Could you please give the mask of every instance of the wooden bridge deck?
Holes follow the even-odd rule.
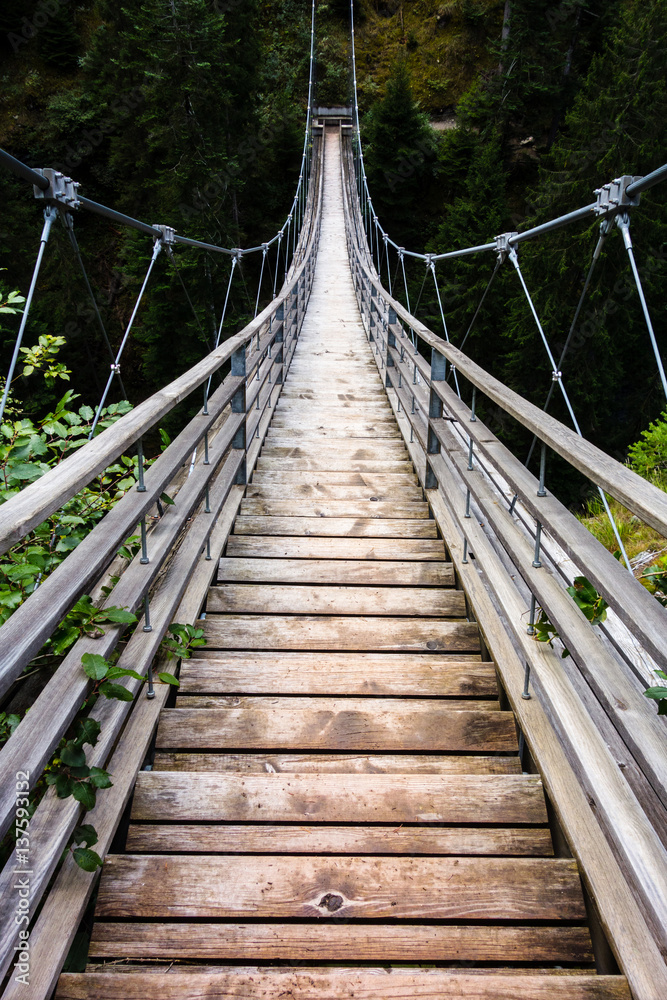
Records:
[[[236,998],[483,998],[487,1000],[620,1000],[630,997],[624,977],[596,975],[579,874],[574,860],[555,856],[540,776],[521,772],[514,716],[501,707],[493,662],[488,661],[421,490],[388,403],[358,313],[346,254],[336,134],[328,144],[322,235],[313,292],[290,372],[207,603],[207,650],[183,665],[176,703],[162,712],[153,769],[138,775],[125,851],[108,857],[102,874],[88,972],[60,976],[58,1000]]]

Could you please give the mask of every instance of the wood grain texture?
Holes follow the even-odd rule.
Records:
[[[494,663],[471,660],[451,660],[441,654],[418,654],[332,653],[252,652],[227,651],[221,656],[212,652],[204,657],[195,657],[181,665],[179,693],[225,694],[237,692],[254,693],[376,695],[439,697],[471,696],[492,698],[498,696]]]
[[[372,537],[409,538],[437,538],[437,531],[433,521],[426,519],[414,519],[359,517],[355,518],[341,517],[261,516],[238,516],[233,531],[237,535],[283,536]]]
[[[388,486],[382,486],[375,490],[363,485],[342,485],[334,483],[283,483],[263,484],[253,482],[247,486],[246,496],[250,498],[259,498],[281,502],[297,500],[317,501],[332,500],[343,500],[363,502],[376,498],[371,502],[384,502],[388,501],[403,504],[424,499],[421,488],[414,484]]]
[[[539,824],[547,821],[541,780],[535,775],[463,775],[322,774],[264,775],[203,772],[165,772],[151,771],[138,774],[131,818],[136,821],[204,822],[381,823]],[[163,716],[180,710],[166,709]]]
[[[371,755],[359,753],[255,753],[219,753],[157,752],[154,761],[154,770],[235,772],[243,774],[290,773],[437,774],[519,774],[521,770],[517,755],[509,756],[457,755],[399,754],[376,753]]]
[[[489,973],[483,976],[468,973],[440,971],[403,974],[387,974],[364,971],[348,973],[343,981],[337,974],[300,970],[295,972],[258,970],[252,973],[208,971],[204,972],[115,972],[79,974],[64,974],[60,979],[55,1000],[275,1000],[287,998],[294,1000],[341,1000],[352,997],[356,1000],[632,1000],[625,979],[617,976],[533,974]]]
[[[209,647],[219,649],[332,650],[367,650],[391,652],[478,651],[480,646],[478,629],[474,623],[436,618],[407,619],[353,616],[274,615],[210,614],[203,623],[205,636]]]
[[[217,578],[218,582],[233,582],[319,584],[396,585],[420,587],[447,587],[454,585],[454,575],[451,564],[447,562],[382,561],[299,559],[267,559],[259,557],[248,559],[228,557],[220,560]]]
[[[465,596],[462,591],[442,588],[356,586],[288,585],[260,583],[231,583],[210,588],[206,613],[262,614],[354,615],[464,618],[466,612]]]
[[[106,860],[97,898],[97,918],[207,917],[212,918],[326,918],[369,919],[583,920],[585,911],[576,863],[568,859],[482,858],[299,857],[298,861],[280,856],[191,856],[109,855]]]
[[[287,458],[259,457],[256,467],[258,472],[275,471],[285,472],[292,471],[299,471],[302,475],[306,472],[335,471],[346,473],[355,472],[363,472],[383,474],[410,474],[413,470],[412,462],[406,460],[386,458],[381,456],[365,460],[358,460],[347,456],[337,457],[334,453],[328,458],[326,454],[319,458],[313,457]]]
[[[487,855],[548,857],[554,853],[549,828],[473,827],[436,828],[405,826],[321,826],[208,824],[202,825],[182,824],[174,825],[144,824],[132,823],[129,828],[126,849],[130,853],[143,853],[266,854],[299,853],[318,854],[429,855]]]
[[[277,536],[254,536],[232,535],[227,542],[226,555],[234,557],[249,557],[313,559],[391,560],[441,561],[446,558],[444,542],[439,539],[340,538]]]
[[[418,925],[378,926],[322,924],[297,925],[293,924],[262,925],[250,924],[141,924],[105,923],[95,925],[89,954],[97,958],[113,958],[120,955],[135,959],[155,958],[217,960],[241,959],[253,954],[255,960],[320,961],[450,961],[503,962],[528,960],[540,962],[568,962],[587,963],[592,960],[590,936],[586,928],[557,926],[428,926]]]
[[[463,753],[468,752],[517,752],[516,730],[511,712],[449,711],[444,708],[434,708],[431,713],[387,710],[380,712],[320,712],[305,719],[301,712],[275,710],[264,712],[239,709],[224,712],[181,708],[167,710],[163,715],[158,731],[157,744],[159,748],[218,749],[351,750],[389,752]]]
[[[387,709],[397,712],[404,711],[430,713],[435,705],[453,711],[465,711],[472,710],[488,712],[499,711],[499,702],[485,699],[455,698],[430,698],[414,697],[408,698],[386,697],[322,696],[270,694],[255,695],[241,694],[219,695],[183,694],[179,691],[176,695],[175,707],[226,711],[234,709],[261,711],[289,711],[307,713],[329,712],[337,714],[348,711],[370,713],[382,712]]]
[[[309,483],[314,485],[325,484],[359,485],[368,487],[372,489],[397,485],[407,486],[411,485],[416,486],[418,481],[417,476],[413,471],[403,472],[371,471],[353,471],[348,469],[344,471],[326,470],[311,470],[312,474],[307,477]],[[252,480],[253,484],[292,483],[303,484],[305,478],[302,470],[292,470],[283,468],[278,470],[258,470],[253,473]]]
[[[403,442],[382,439],[371,442],[358,441],[352,438],[341,438],[333,441],[323,440],[303,441],[285,445],[274,444],[269,437],[261,450],[261,454],[263,458],[305,459],[344,458],[353,461],[397,460],[404,461],[408,460],[408,452]]]
[[[276,517],[290,516],[328,518],[404,518],[427,519],[429,515],[428,504],[421,502],[398,503],[394,501],[388,502],[365,500],[326,500],[311,502],[303,500],[297,501],[293,499],[279,500],[270,500],[258,498],[251,498],[243,500],[240,511],[242,515],[260,515]]]

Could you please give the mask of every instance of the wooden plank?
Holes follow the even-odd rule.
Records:
[[[462,753],[517,752],[517,741],[512,714],[503,712],[451,711],[435,707],[432,712],[397,712],[387,709],[381,713],[344,712],[337,715],[327,711],[307,718],[298,712],[229,710],[225,712],[175,708],[164,713],[158,731],[157,746],[165,749],[180,748],[222,750],[228,749],[349,750],[392,752]]]
[[[247,498],[242,503],[240,512],[243,516],[260,515],[278,517],[291,516],[329,518],[346,518],[429,519],[429,505],[424,502],[409,502],[405,503],[374,501],[367,499],[362,501],[334,500],[306,501],[302,500],[297,502],[293,499],[281,500],[267,500],[259,498]]]
[[[272,536],[282,535],[295,537],[302,536],[411,538],[437,538],[437,530],[434,521],[426,519],[328,517],[324,518],[291,516],[263,516],[237,516],[234,528],[235,535],[249,535]]]
[[[356,616],[256,615],[227,614],[223,615],[209,615],[203,623],[206,640],[211,647],[219,649],[324,650],[370,650],[379,652],[458,651],[478,652],[480,647],[478,628],[474,623],[444,620],[438,618],[404,619]]]
[[[405,504],[423,499],[421,488],[415,485],[402,485],[382,486],[375,490],[365,485],[348,485],[332,483],[254,483],[247,485],[246,496],[250,498],[263,498],[273,501],[284,502],[293,499],[320,502],[334,500],[383,502],[390,501],[397,504]]]
[[[249,557],[312,559],[381,560],[442,561],[445,557],[444,541],[437,539],[340,538],[331,538],[311,536],[297,537],[231,535],[227,543],[226,556],[251,558]]]
[[[376,472],[381,474],[394,473],[410,473],[414,470],[412,464],[409,460],[387,459],[381,456],[367,460],[358,460],[344,456],[338,458],[333,455],[329,457],[323,455],[321,459],[305,457],[296,459],[279,457],[275,458],[270,457],[266,458],[260,457],[257,461],[257,471],[302,471]]]
[[[417,476],[413,471],[405,472],[355,471],[318,470],[307,477],[309,483],[313,485],[322,484],[356,485],[371,489],[373,493],[382,487],[403,486],[417,486]],[[303,484],[304,476],[302,471],[284,469],[269,471],[254,471],[252,480],[253,484],[292,483]]]
[[[180,675],[180,693],[280,693],[408,696],[418,694],[423,697],[450,696],[497,697],[497,686],[494,663],[469,660],[450,660],[442,655],[425,654],[321,653],[315,656],[311,653],[238,652],[228,651],[222,655],[213,653],[183,662]]]
[[[309,970],[258,970],[248,973],[238,971],[170,972],[105,972],[61,975],[55,1000],[204,1000],[276,1000],[283,998],[294,1000],[340,1000],[344,997],[352,997],[356,1000],[516,1000],[632,1000],[626,981],[622,976],[531,974],[491,973],[480,975],[443,970],[389,975],[383,972],[359,971],[347,972],[343,984],[339,974]]]
[[[403,442],[383,439],[371,442],[349,439],[345,439],[301,441],[285,445],[275,444],[269,437],[261,450],[262,457],[293,459],[322,459],[331,457],[350,458],[356,461],[372,461],[376,459],[405,461],[408,457],[408,453]]]
[[[296,421],[294,426],[283,427],[278,423],[270,427],[268,440],[272,443],[287,445],[304,441],[309,443],[316,440],[332,441],[347,437],[361,441],[369,439],[375,440],[402,440],[399,428],[390,422],[367,422],[363,423],[353,422],[342,423],[338,422],[333,426],[327,426],[309,421],[308,426],[298,425]]]
[[[466,613],[465,596],[462,591],[441,588],[301,585],[287,585],[260,583],[232,583],[210,589],[207,604],[207,613],[262,614],[296,614],[402,616],[436,616],[462,618]]]
[[[345,854],[456,856],[475,855],[548,857],[554,854],[549,828],[469,827],[438,828],[403,826],[347,826],[235,825],[227,823],[162,825],[152,824],[130,824],[125,850],[130,853],[281,854]]]
[[[522,770],[517,756],[448,755],[438,756],[423,754],[416,755],[406,754],[395,755],[379,753],[370,755],[345,753],[303,754],[273,753],[183,753],[157,752],[154,761],[154,770],[205,771],[225,771],[256,774],[281,773],[450,774],[518,774]]]
[[[273,919],[330,917],[375,919],[582,920],[586,916],[576,863],[568,859],[338,857],[334,859],[301,856],[297,863],[288,857],[182,856],[167,860],[162,856],[109,855],[106,861],[97,898],[97,915],[101,918],[207,917],[212,918],[269,917]]]
[[[436,704],[451,711],[470,711],[498,712],[500,708],[498,700],[459,698],[436,698],[357,697],[346,695],[340,697],[315,695],[271,694],[254,695],[246,694],[221,695],[201,694],[182,694],[176,693],[175,708],[216,710],[291,711],[305,713],[380,712],[387,708],[395,711],[430,712]]]
[[[380,561],[321,559],[273,559],[257,558],[249,559],[228,557],[220,559],[217,578],[218,582],[235,582],[252,581],[260,583],[365,584],[399,585],[421,587],[451,587],[455,582],[451,562]]]
[[[243,959],[250,955],[258,961],[375,961],[415,962],[450,961],[499,962],[521,961],[590,963],[592,959],[590,936],[586,928],[561,926],[501,926],[365,925],[327,923],[309,924],[186,924],[95,923],[89,955],[99,958],[123,957],[138,959],[151,958],[221,960]]]

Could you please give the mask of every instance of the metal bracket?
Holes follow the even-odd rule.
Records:
[[[495,237],[495,246],[497,254],[497,258],[500,263],[504,262],[509,254],[514,249],[510,241],[514,237],[518,236],[518,232],[514,231],[515,232],[506,232]]]
[[[625,210],[630,207],[635,207],[639,204],[641,195],[639,194],[634,197],[627,196],[626,189],[632,184],[641,179],[641,175],[636,176],[630,175],[624,175],[594,190],[597,199],[594,211],[596,215],[600,216]]]
[[[69,211],[80,208],[80,202],[77,195],[77,191],[80,185],[59,171],[51,168],[44,168],[36,171],[49,181],[49,187],[44,190],[34,185],[33,189],[35,198],[40,199],[50,204],[59,204]]]
[[[163,245],[171,246],[174,242],[175,233],[175,229],[168,226],[158,224],[154,224],[152,228],[159,230],[162,234],[160,241]]]

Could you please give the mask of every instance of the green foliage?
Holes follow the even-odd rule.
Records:
[[[573,586],[567,588],[568,593],[592,625],[598,625],[606,620],[608,604],[599,594],[587,578],[580,576],[575,578]],[[553,648],[553,640],[561,637],[556,627],[550,620],[549,615],[541,608],[538,619],[535,623],[531,623],[534,639],[539,642],[545,642]],[[570,656],[569,650],[564,647],[562,658]]]
[[[103,860],[91,847],[98,842],[98,836],[94,827],[88,823],[75,828],[69,842],[69,846],[75,861],[79,867],[88,872],[93,872],[103,865]],[[74,845],[85,845],[81,848]]]
[[[641,578],[652,592],[661,605],[667,608],[667,558],[663,558],[654,563],[650,570],[643,574]]]
[[[23,360],[24,364],[22,375],[28,376],[37,371],[41,371],[47,383],[53,383],[58,377],[68,381],[71,371],[62,363],[56,363],[54,357],[66,342],[65,337],[55,337],[47,334],[39,336],[38,345],[31,348],[21,347],[20,351],[24,356]]]
[[[663,685],[649,687],[644,693],[646,697],[657,701],[658,705],[658,715],[667,715],[667,686]],[[656,673],[661,678],[667,682],[667,673],[657,669]]]
[[[87,810],[92,809],[95,805],[97,789],[111,787],[110,775],[102,769],[89,766],[86,762],[85,744],[96,746],[100,732],[99,723],[89,717],[78,720],[74,725],[74,738],[67,740],[63,740],[57,756],[51,763],[51,767],[45,778],[47,785],[53,786],[59,798],[66,798],[71,796]]]
[[[180,659],[187,659],[191,657],[192,651],[205,645],[204,630],[193,625],[189,624],[174,623],[169,628],[167,634],[161,644],[161,649],[166,652],[168,656]],[[168,683],[174,683],[171,679]],[[160,679],[164,679],[161,674]]]
[[[419,108],[412,94],[409,71],[405,60],[396,63],[388,80],[384,97],[376,102],[363,120],[362,137],[366,170],[375,209],[384,227],[389,228],[395,240],[412,248],[424,238],[420,230],[421,215],[416,205],[424,200],[425,189],[433,179],[433,167],[435,159],[436,139],[427,117]]]
[[[13,733],[21,721],[20,716],[14,713],[8,713],[4,712],[0,712],[0,746],[6,742]]]
[[[658,420],[650,424],[649,428],[642,432],[640,440],[630,446],[628,450],[629,462],[635,472],[667,490],[667,411],[665,411]]]

